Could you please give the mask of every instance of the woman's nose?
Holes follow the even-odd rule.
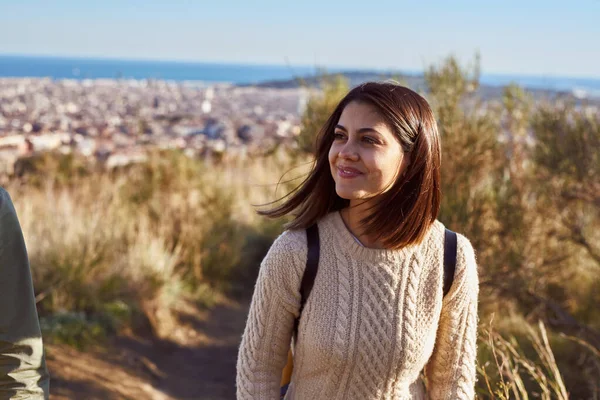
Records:
[[[339,155],[341,158],[351,160],[358,160],[359,156],[359,155],[353,143],[349,141],[347,141],[340,150]]]

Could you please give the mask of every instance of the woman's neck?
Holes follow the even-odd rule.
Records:
[[[350,206],[341,210],[340,213],[345,225],[352,234],[366,247],[380,249],[384,248],[383,244],[370,238],[364,234],[361,225],[361,221],[368,213],[369,204],[363,202],[358,204],[351,202]]]

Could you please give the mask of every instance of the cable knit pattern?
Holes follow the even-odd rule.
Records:
[[[475,379],[478,279],[475,255],[470,243],[463,235],[458,235],[457,266],[452,290],[443,298],[443,259],[444,227],[438,220],[434,223],[422,243],[399,250],[370,249],[361,246],[352,238],[339,213],[328,214],[319,223],[321,253],[318,272],[314,286],[300,320],[298,341],[295,350],[295,367],[286,399],[361,399],[407,400],[412,399],[473,399]],[[237,367],[237,399],[279,399],[279,384],[300,302],[299,290],[307,253],[305,231],[285,231],[274,243],[262,263],[239,352]],[[427,385],[419,379],[424,369]]]

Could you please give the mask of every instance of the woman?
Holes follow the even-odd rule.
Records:
[[[476,349],[478,281],[476,261],[472,246],[464,236],[458,234],[457,259],[453,284],[447,295],[443,295],[443,259],[445,227],[437,219],[440,202],[440,143],[434,116],[426,100],[411,90],[394,84],[369,82],[353,89],[341,101],[319,134],[315,166],[301,187],[282,205],[263,214],[274,218],[293,213],[295,218],[284,233],[278,237],[262,262],[237,363],[237,399],[279,399],[279,385],[300,303],[299,289],[307,257],[307,241],[304,229],[317,222],[320,238],[320,260],[314,286],[302,312],[294,355],[294,370],[286,399],[474,399]],[[427,387],[420,377],[423,370]]]
[[[8,193],[0,186],[0,399],[47,399],[49,395],[49,378],[45,362],[43,346],[36,308],[34,294],[26,248],[21,229],[12,201]]]

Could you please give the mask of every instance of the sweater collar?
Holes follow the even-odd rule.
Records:
[[[339,211],[331,213],[328,217],[325,222],[331,225],[337,244],[351,255],[354,259],[366,261],[397,261],[402,258],[409,257],[414,251],[417,246],[406,246],[400,250],[388,249],[376,249],[363,246],[356,242],[352,234],[346,226]]]

